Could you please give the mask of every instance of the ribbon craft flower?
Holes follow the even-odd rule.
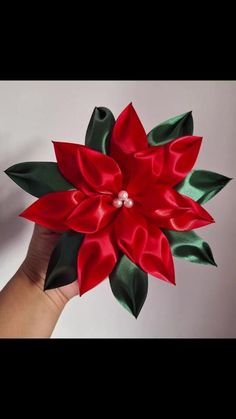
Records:
[[[21,216],[50,229],[62,232],[62,238],[57,246],[60,251],[60,258],[56,249],[50,259],[45,288],[52,288],[64,285],[78,279],[81,296],[109,276],[113,293],[122,304],[137,317],[145,300],[147,292],[147,273],[175,285],[174,267],[172,253],[178,257],[178,250],[186,251],[183,257],[195,262],[215,264],[209,245],[191,231],[214,222],[213,218],[201,205],[217,193],[230,179],[225,177],[205,171],[206,182],[199,187],[199,180],[190,183],[197,171],[191,172],[199,153],[202,137],[192,135],[192,119],[191,112],[166,121],[147,135],[135,110],[131,104],[125,108],[116,121],[110,111],[105,108],[96,108],[90,122],[86,135],[86,145],[64,142],[53,141],[57,163],[37,163],[31,163],[21,171],[18,164],[5,171],[22,187],[32,194],[30,183],[38,182],[36,195],[40,198],[24,211]],[[71,275],[70,263],[60,262],[63,251],[75,266]],[[191,254],[191,245],[199,251]],[[204,177],[200,175],[200,184]],[[196,245],[197,239],[201,243]]]

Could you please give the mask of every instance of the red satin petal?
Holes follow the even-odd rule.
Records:
[[[110,154],[118,163],[123,171],[126,163],[126,156],[131,153],[142,150],[148,147],[147,137],[145,131],[141,122],[131,102],[124,110],[123,110],[117,119],[112,131],[112,134],[110,146]]]
[[[112,204],[113,197],[106,195],[93,195],[82,201],[75,209],[70,215],[66,222],[67,226],[71,229],[79,232],[86,233],[94,233],[99,230],[105,227],[108,223],[112,221],[117,211],[117,210]]]
[[[84,194],[79,191],[66,191],[64,192],[55,192],[49,193],[43,196],[36,201],[24,211],[19,215],[25,218],[36,223],[53,230],[64,231],[68,230],[65,220],[74,209],[84,198]]]
[[[133,208],[127,208],[123,207],[119,209],[119,213],[116,219],[115,224],[115,230],[117,242],[122,251],[136,263],[141,252],[142,254],[144,244],[147,239],[147,223],[144,217],[140,214]]]
[[[165,156],[165,161],[161,175],[159,177],[158,182],[166,184],[173,186],[177,184],[185,178],[190,171],[194,165],[198,155],[202,141],[202,137],[194,136],[186,136],[184,137],[180,137],[162,146],[164,148]]]
[[[68,180],[78,189],[89,195],[95,192],[104,193],[116,193],[120,191],[122,186],[122,175],[119,167],[115,161],[110,157],[83,145],[59,142],[54,142],[56,156],[59,168],[64,177]]]
[[[151,274],[156,277],[164,280],[173,284],[175,284],[175,276],[173,259],[169,243],[166,237],[158,227],[157,227],[152,223],[148,225],[148,239],[144,250],[142,254],[140,255],[139,264],[143,270]]]
[[[202,137],[190,136],[184,136],[176,139],[169,143],[162,146],[153,146],[127,157],[129,160],[126,159],[126,176],[125,178],[127,190],[132,194],[138,193],[143,189],[145,189],[148,183],[157,183],[166,184],[170,186],[174,186],[184,179],[192,168],[198,155],[202,139]]]
[[[124,187],[128,191],[130,195],[139,194],[142,190],[146,190],[148,185],[157,181],[160,177],[162,172],[165,165],[165,152],[164,147],[160,146],[152,146],[142,151],[129,156],[128,155],[127,166],[124,176],[125,180]]]
[[[59,169],[63,176],[73,185],[74,185],[78,190],[82,181],[80,171],[78,166],[77,155],[78,144],[63,142],[59,142],[53,141],[54,148],[57,161]]]
[[[214,222],[214,221],[210,214],[199,204],[189,197],[182,195],[167,185],[151,185],[147,190],[138,196],[135,197],[135,202],[141,212],[147,216],[147,217],[155,219],[156,224],[160,227],[178,231],[185,231],[195,229]]]
[[[172,256],[168,241],[164,234],[153,224],[148,223],[134,208],[130,209],[122,208],[115,222],[115,229],[117,242],[120,248],[133,262],[137,264],[145,271],[160,279],[173,283],[175,282],[174,275],[174,268]]]
[[[112,228],[108,227],[94,234],[87,234],[85,237],[78,253],[78,278],[80,293],[82,295],[103,281],[112,271],[117,261],[117,249],[112,232]]]
[[[87,185],[96,192],[103,193],[117,193],[121,190],[122,186],[122,175],[119,167],[115,161],[110,157],[104,154],[85,146],[79,145],[77,153],[77,157],[79,169],[84,181],[86,181]],[[82,184],[81,187],[82,190]]]

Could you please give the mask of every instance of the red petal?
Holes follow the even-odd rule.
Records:
[[[148,224],[148,239],[145,248],[143,252],[140,256],[139,263],[142,269],[147,272],[158,278],[162,279],[175,285],[175,276],[173,259],[169,243],[166,237],[159,228],[158,228],[153,224]]]
[[[111,141],[110,148],[110,154],[118,163],[122,169],[124,169],[126,156],[131,153],[142,150],[148,147],[147,137],[145,131],[139,118],[135,110],[130,103],[122,112],[117,119],[115,124],[113,128]]]
[[[129,160],[126,160],[126,182],[125,186],[130,193],[133,194],[140,192],[149,183],[161,183],[173,186],[183,180],[192,168],[196,160],[200,147],[202,139],[201,137],[189,136],[178,138],[167,144],[162,146],[152,146],[147,149],[129,156]]]
[[[77,155],[78,144],[69,143],[65,142],[59,142],[53,141],[54,148],[57,161],[59,169],[63,176],[73,185],[78,189],[81,182],[81,176],[80,171],[78,166]],[[80,178],[80,183],[79,181]]]
[[[74,209],[84,198],[84,194],[79,191],[67,191],[63,192],[55,192],[49,193],[40,198],[24,211],[19,215],[25,218],[52,230],[65,231],[69,228],[66,226],[65,221],[68,216]]]
[[[58,142],[54,142],[55,151],[60,171],[62,172],[63,176],[79,189],[81,189],[84,193],[89,194],[96,192],[103,193],[116,193],[120,191],[122,186],[122,175],[119,167],[115,161],[110,157],[106,155],[82,145],[76,144]]]
[[[93,195],[82,201],[75,209],[71,214],[67,220],[66,223],[69,228],[76,231],[84,233],[94,233],[99,230],[105,227],[114,217],[117,210],[112,204],[113,197],[106,195]]]
[[[115,245],[112,229],[108,227],[96,233],[86,235],[80,248],[78,255],[78,276],[80,295],[81,295],[93,288],[105,279],[113,269],[117,261],[117,249]]]
[[[167,185],[152,185],[150,188],[135,198],[140,211],[150,218],[154,218],[156,223],[160,227],[178,231],[183,231],[195,229],[214,222],[214,221],[210,214],[199,204],[189,197],[182,195]]]
[[[164,234],[153,224],[148,223],[134,208],[130,209],[122,208],[118,217],[117,218],[115,228],[117,241],[120,248],[132,261],[138,265],[145,271],[159,278],[169,282],[174,283],[174,269],[173,260],[168,241]]]
[[[148,185],[155,183],[160,177],[162,172],[165,165],[165,154],[164,147],[160,146],[154,146],[148,148],[145,150],[136,153],[128,157],[126,170],[125,173],[125,177],[124,188],[128,191],[130,195],[139,194],[142,190],[146,190]]]
[[[180,137],[167,144],[162,146],[164,148],[165,156],[165,161],[162,172],[158,180],[158,182],[164,183],[173,186],[177,184],[183,180],[190,171],[194,165],[198,155],[202,141],[202,137],[192,136],[187,136],[183,137]]]

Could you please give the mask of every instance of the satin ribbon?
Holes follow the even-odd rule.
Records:
[[[54,230],[65,231],[69,229],[85,234],[78,255],[78,277],[81,294],[94,287],[112,272],[117,262],[120,249],[135,264],[140,266],[142,270],[168,282],[175,283],[173,259],[168,240],[161,228],[166,228],[178,231],[184,231],[201,227],[214,221],[207,211],[192,199],[174,190],[174,186],[184,179],[195,163],[201,144],[201,137],[191,136],[184,136],[158,147],[150,147],[143,127],[131,103],[121,114],[113,126],[109,149],[110,157],[86,146],[62,142],[54,142],[55,152],[60,173],[76,190],[49,193],[40,198],[20,215],[24,217]],[[112,203],[119,191],[125,188],[134,202],[133,208],[115,208]]]

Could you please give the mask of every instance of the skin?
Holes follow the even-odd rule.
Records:
[[[79,294],[79,290],[77,281],[66,286],[51,290],[43,291],[43,287],[48,264],[51,253],[61,234],[49,230],[38,225],[35,225],[33,233],[25,260],[15,274],[0,292],[0,337],[42,338],[46,338],[50,337],[61,314],[66,304],[70,299]]]

